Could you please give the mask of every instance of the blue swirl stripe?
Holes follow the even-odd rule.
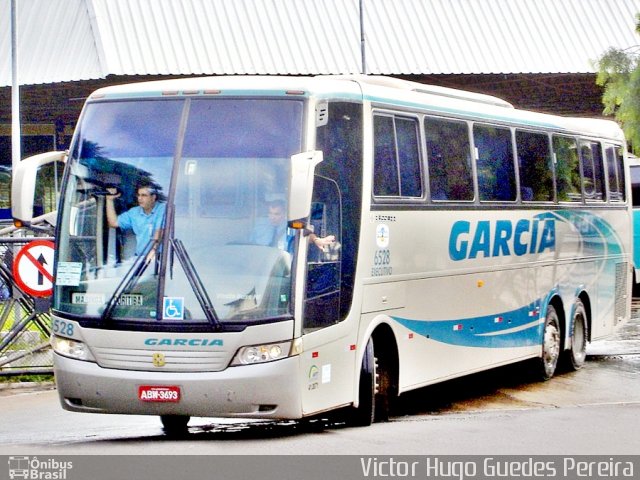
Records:
[[[414,333],[434,341],[464,347],[497,348],[506,348],[541,345],[546,306],[554,291],[551,291],[544,300],[537,300],[526,306],[505,313],[454,320],[416,320],[393,316],[394,320]],[[610,257],[623,253],[623,243],[619,235],[607,221],[587,211],[562,210],[538,214],[533,217],[542,220],[552,219],[572,226],[572,230],[579,235],[582,252],[579,253],[579,257],[600,257],[604,264],[596,277],[601,277],[604,269],[610,270],[614,269],[616,259]],[[542,310],[541,305],[545,306]]]
[[[507,348],[540,345],[544,323],[544,318],[540,310],[540,300],[536,301],[526,306],[505,313],[454,320],[415,320],[398,317],[391,317],[398,323],[415,333],[431,340],[452,345],[467,347],[492,348]]]
[[[552,213],[540,214],[539,218],[556,218],[557,220],[572,224],[579,233],[584,244],[589,250],[584,254],[606,255],[618,255],[623,252],[622,241],[619,235],[611,225],[607,221],[600,217],[589,212],[583,211],[560,210]]]

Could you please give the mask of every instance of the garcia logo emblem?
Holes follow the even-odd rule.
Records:
[[[164,354],[162,353],[153,353],[152,358],[152,362],[155,367],[164,367],[166,364],[166,359]]]
[[[390,235],[390,231],[389,227],[385,224],[378,224],[376,228],[376,242],[377,246],[381,249],[389,247]]]

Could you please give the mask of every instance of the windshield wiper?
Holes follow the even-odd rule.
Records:
[[[147,244],[140,255],[136,259],[119,284],[107,304],[101,316],[101,320],[104,321],[111,317],[113,311],[124,293],[131,290],[145,271],[151,262],[146,258],[151,250],[156,247],[159,242],[157,239],[152,239]]]
[[[205,287],[181,240],[173,237],[170,241],[172,247],[183,269],[191,287],[209,323],[217,330],[221,330],[221,323]]]

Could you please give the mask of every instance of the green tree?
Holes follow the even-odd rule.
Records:
[[[621,124],[631,148],[636,155],[640,155],[640,46],[624,49],[609,48],[597,63],[598,72],[596,80],[597,84],[604,87],[603,102],[605,115],[614,115],[617,121]],[[640,34],[640,13],[636,18],[636,32]]]

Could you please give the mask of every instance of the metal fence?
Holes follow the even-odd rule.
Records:
[[[24,291],[18,284],[13,274],[13,263],[17,253],[23,247],[34,240],[52,240],[52,227],[46,225],[30,230],[8,227],[0,230],[0,376],[45,374],[52,373],[52,353],[49,341],[51,330],[51,318],[49,312],[49,299],[33,297]]]

